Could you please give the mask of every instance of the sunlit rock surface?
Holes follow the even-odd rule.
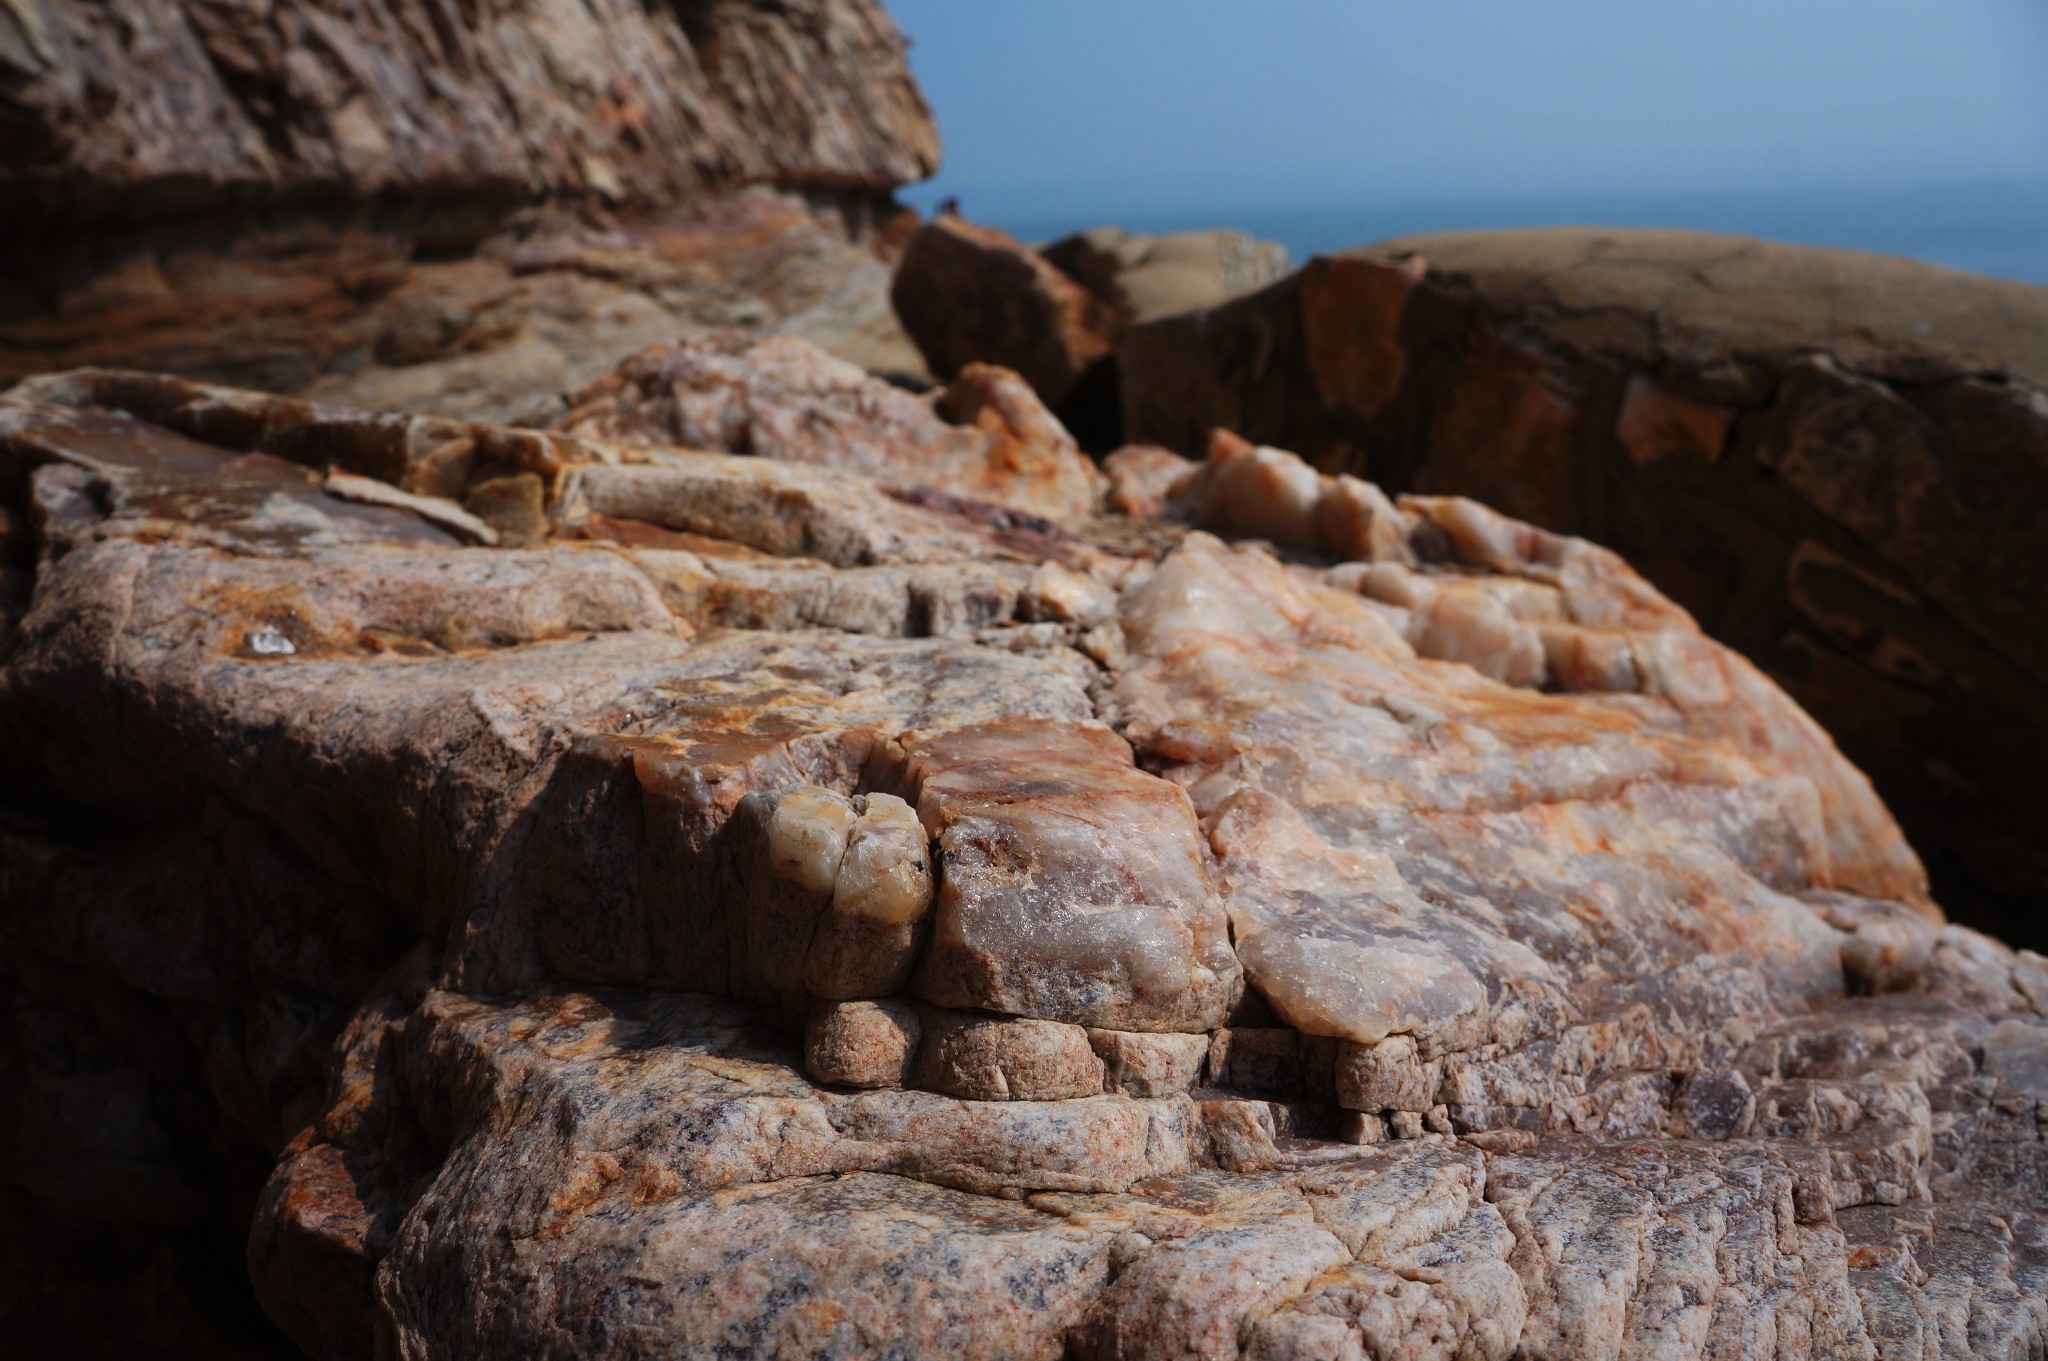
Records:
[[[834,467],[895,485],[916,486],[1004,505],[1063,522],[1095,511],[1103,478],[1014,373],[979,363],[965,366],[946,390],[920,399],[792,337],[749,343],[726,336],[654,348],[539,412],[567,433],[617,442],[725,451]]]
[[[2005,1358],[2048,1355],[2048,963],[1946,922],[1871,786],[1784,695],[1606,552],[1454,498],[1400,498],[1222,435],[1205,464],[1125,457],[1109,481],[1164,513],[1098,511],[1099,483],[1031,395],[989,370],[1003,420],[967,428],[791,345],[721,344],[647,357],[517,429],[353,413],[170,380],[89,371],[35,381],[0,399],[10,601],[1,621],[7,1067],[23,1096],[7,1136],[13,1174],[62,1212],[201,1224],[229,1138],[267,1167],[246,1260],[265,1311],[316,1356]]]
[[[2048,528],[2048,288],[1891,257],[1689,231],[1559,227],[1430,233],[1325,256],[1253,296],[1125,329],[1116,352],[1126,438],[1199,455],[1217,425],[1397,491],[1470,496],[1516,518],[1614,547],[1720,640],[1757,663],[1825,726],[1872,779],[1924,855],[1950,913],[2018,943],[2048,950],[2048,788],[2033,776],[2048,756],[2048,561],[2038,549]]]

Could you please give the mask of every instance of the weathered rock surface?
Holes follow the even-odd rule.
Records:
[[[1916,860],[1867,782],[1784,694],[1606,551],[1451,497],[1401,497],[1229,437],[1161,491],[1183,520],[1075,510],[1062,523],[927,484],[901,442],[941,424],[929,406],[860,402],[822,358],[735,343],[643,359],[550,431],[351,412],[168,379],[94,371],[35,380],[0,398],[0,470],[27,607],[0,623],[6,1068],[19,1091],[4,1166],[60,1213],[191,1228],[207,1222],[224,1147],[269,1165],[246,1255],[265,1312],[314,1355],[1173,1357],[2044,1357],[2048,1347],[2048,962],[1942,920]],[[758,430],[748,453],[689,450],[686,430]],[[993,437],[930,460],[934,484],[1003,447]],[[1057,425],[1023,392],[1009,428]]]
[[[1678,232],[1559,229],[1424,236],[1319,259],[1288,280],[1243,301],[1130,329],[1118,349],[1127,437],[1195,455],[1219,425],[1398,491],[1467,494],[1550,530],[1585,535],[1617,549],[1718,639],[1756,661],[1822,723],[1876,783],[1927,859],[1949,908],[2027,944],[2048,942],[2048,856],[2037,833],[2048,806],[2035,772],[2048,757],[2048,581],[2038,547],[2048,520],[2048,290],[1888,258]]]
[[[929,113],[902,65],[902,41],[884,12],[864,0],[803,0],[790,14],[746,0],[685,10],[527,0],[491,16],[444,11],[416,0],[372,0],[343,19],[305,0],[248,9],[159,0],[81,7],[30,0],[10,8],[7,55],[17,130],[0,182],[21,212],[75,222],[121,213],[145,218],[219,205],[246,209],[311,198],[492,192],[520,199],[552,194],[654,202],[733,182],[891,186],[930,172],[938,149]]]
[[[543,394],[595,378],[634,352],[709,329],[800,335],[863,367],[917,375],[923,363],[888,309],[887,290],[899,214],[859,202],[757,188],[700,198],[666,213],[627,211],[594,225],[562,211],[544,211],[506,226],[467,227],[444,248],[427,249],[413,224],[286,214],[259,234],[243,237],[188,224],[136,231],[75,260],[76,242],[8,253],[6,264],[32,265],[37,273],[0,321],[0,382],[75,365],[140,366],[381,409],[509,421]],[[98,242],[112,227],[77,238]]]
[[[791,337],[752,343],[728,335],[651,350],[530,415],[565,433],[618,443],[731,452],[829,466],[899,486],[914,486],[1007,506],[1057,521],[1073,521],[1094,513],[1101,498],[1102,476],[1014,372],[981,364],[966,365],[947,388],[927,399],[913,396]]]
[[[1115,342],[1116,316],[1107,303],[1006,233],[943,212],[918,230],[907,243],[890,291],[894,309],[936,375],[949,379],[972,362],[991,362],[1015,370],[1053,408],[1066,403],[1080,384],[1099,377]]]
[[[1046,246],[1041,253],[1048,262],[1114,307],[1123,323],[1139,322],[1215,305],[1279,280],[1289,272],[1290,261],[1284,246],[1232,230],[1194,231],[1161,235],[1133,234],[1111,224],[1076,233]]]
[[[920,361],[886,309],[888,265],[907,225],[888,195],[936,168],[938,136],[889,17],[871,0],[728,1],[680,6],[525,0],[480,9],[414,0],[240,5],[198,0],[126,0],[102,6],[23,0],[0,15],[0,72],[10,113],[0,169],[10,248],[0,256],[0,381],[83,364],[143,367],[398,410],[508,419],[540,393],[584,382],[641,348],[711,327],[802,334],[865,366],[915,371]]]
[[[890,295],[896,314],[935,374],[950,378],[978,361],[1015,369],[1091,449],[1106,452],[1122,442],[1115,351],[1125,326],[1215,304],[1273,281],[1288,271],[1285,248],[1232,231],[1187,232],[1158,237],[1128,234],[1115,227],[1092,228],[1036,251],[995,228],[978,225],[945,211],[912,235],[896,268]]]

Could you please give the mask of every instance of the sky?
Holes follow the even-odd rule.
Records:
[[[2048,185],[2048,0],[1443,0],[1401,6],[1358,0],[886,0],[911,42],[911,65],[936,110],[946,150],[938,178],[904,195],[921,209],[957,194],[969,216],[999,223],[1541,197],[1898,188],[1991,181]]]

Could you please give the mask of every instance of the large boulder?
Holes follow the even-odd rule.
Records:
[[[1195,453],[1219,424],[1401,490],[1475,495],[1549,530],[1590,535],[1619,550],[1716,637],[1761,663],[1868,770],[1928,861],[1943,900],[1966,917],[2036,944],[2048,939],[2048,854],[2039,835],[2048,797],[2035,773],[2048,758],[2048,477],[2048,290],[1884,257],[1682,232],[1549,229],[1416,237],[1319,259],[1291,278],[1246,300],[1133,328],[1119,349],[1127,436]]]
[[[799,332],[866,366],[917,372],[920,361],[886,309],[887,266],[907,227],[890,193],[936,168],[937,130],[903,59],[903,40],[875,0],[742,1],[682,6],[519,0],[482,7],[390,0],[341,7],[305,0],[243,5],[199,0],[132,0],[84,5],[25,0],[0,18],[0,75],[8,110],[0,167],[9,248],[0,254],[0,384],[43,370],[93,364],[144,367],[393,409],[507,419],[540,392],[588,380],[642,347],[707,327]]]
[[[1049,405],[1059,409],[1084,382],[1097,381],[1114,345],[1116,318],[1108,304],[1006,233],[942,212],[910,237],[890,290],[894,309],[936,376],[949,379],[971,362],[996,363],[1018,372]]]
[[[1175,518],[1075,512],[1061,524],[999,502],[1034,490],[999,438],[942,443],[930,487],[874,457],[901,430],[944,436],[933,407],[866,403],[831,365],[737,345],[646,357],[536,430],[358,412],[150,375],[91,370],[31,380],[0,399],[0,476],[30,603],[0,622],[0,957],[9,1176],[56,1216],[194,1229],[227,1197],[221,1149],[266,1163],[245,1262],[267,1315],[314,1356],[1620,1357],[2038,1356],[2048,1320],[2048,963],[1942,919],[1916,859],[1865,779],[1785,694],[1608,551],[1450,496],[1402,497],[1227,436],[1163,490]],[[753,431],[745,451],[685,448],[714,430]]]

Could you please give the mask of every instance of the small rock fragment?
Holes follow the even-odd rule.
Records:
[[[1211,437],[1207,461],[1181,489],[1176,499],[1196,525],[1225,536],[1264,539],[1277,547],[1312,552],[1319,547],[1318,509],[1323,479],[1296,455],[1280,450],[1255,446],[1220,428]]]
[[[1111,453],[1103,460],[1103,469],[1109,478],[1108,509],[1132,517],[1154,517],[1164,513],[1176,490],[1200,465],[1169,450],[1153,445],[1128,445]]]
[[[470,541],[487,546],[496,546],[500,541],[497,531],[485,521],[452,500],[408,492],[376,479],[330,467],[323,485],[328,494],[342,499],[407,511],[440,527],[454,531]]]
[[[1114,615],[1116,595],[1098,582],[1049,561],[1037,568],[1027,582],[1018,600],[1019,615],[1029,622],[1050,621],[1073,623],[1089,628],[1102,623]]]
[[[1410,517],[1401,512],[1379,487],[1346,473],[1329,480],[1316,502],[1317,539],[1328,553],[1341,560],[1370,562],[1412,560],[1409,539],[1412,527]]]
[[[836,915],[859,918],[885,925],[904,925],[915,921],[930,908],[932,888],[928,851],[923,827],[907,803],[892,795],[876,793],[861,796],[859,817],[848,833],[845,850],[833,886],[832,910]]]
[[[782,794],[768,823],[769,851],[777,871],[810,892],[827,895],[834,892],[840,865],[846,853],[849,839],[858,817],[851,800],[835,791],[814,786],[801,786]]]
[[[526,547],[542,542],[547,536],[546,493],[543,479],[534,472],[520,472],[473,482],[463,498],[463,508],[495,531],[500,542],[509,547]]]

